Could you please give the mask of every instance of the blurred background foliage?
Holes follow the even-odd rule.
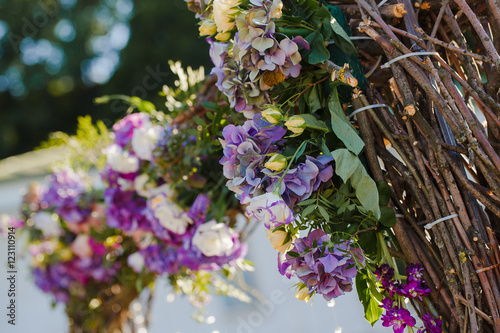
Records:
[[[181,60],[183,65],[196,68],[202,65],[209,71],[208,44],[198,37],[196,21],[183,0],[144,1],[132,0],[0,0],[0,158],[32,150],[53,131],[75,132],[78,115],[90,114],[94,119],[101,119],[108,127],[118,118],[125,114],[127,107],[119,102],[103,105],[94,105],[93,98],[109,94],[124,94],[152,100],[159,107],[165,100],[157,95],[163,84],[172,84],[175,77],[169,69],[168,60]]]

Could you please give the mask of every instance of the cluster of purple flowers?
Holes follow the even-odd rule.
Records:
[[[89,247],[88,255],[74,256],[68,260],[61,260],[49,263],[39,267],[34,267],[32,271],[36,285],[44,292],[53,294],[57,302],[62,302],[67,303],[71,296],[82,298],[86,297],[85,287],[90,281],[95,282],[109,282],[121,267],[120,262],[109,262],[104,258],[109,249],[106,249],[104,245],[97,242],[89,236],[88,243],[84,245]],[[42,247],[38,254],[44,254]]]
[[[330,300],[352,290],[352,279],[357,275],[356,260],[362,265],[364,264],[364,256],[362,250],[358,248],[352,248],[349,241],[340,244],[336,244],[332,247],[325,243],[329,243],[330,237],[323,231],[318,229],[311,232],[308,237],[296,239],[293,244],[292,253],[299,254],[292,256],[289,250],[284,259],[279,261],[279,272],[288,277],[292,274],[296,275],[302,282],[306,284],[310,295],[314,293],[322,294],[326,300]]]
[[[272,124],[262,119],[261,115],[257,113],[252,120],[248,120],[241,126],[229,125],[224,128],[222,143],[224,156],[220,161],[223,167],[225,177],[229,179],[226,186],[240,197],[245,193],[253,197],[266,192],[273,192],[284,172],[275,173],[265,167],[266,156],[272,153],[280,153],[286,141],[283,137],[287,131],[280,126]],[[298,202],[309,198],[313,192],[317,190],[321,184],[330,180],[333,174],[333,167],[329,165],[332,161],[332,157],[322,156],[315,158],[307,156],[306,161],[288,170],[281,183],[279,193],[289,206],[293,206]]]
[[[67,223],[80,223],[84,222],[91,212],[91,208],[86,200],[84,195],[89,185],[85,177],[70,168],[64,168],[48,176],[48,185],[47,189],[44,193],[41,202],[42,206],[49,207],[53,207],[55,212]]]
[[[376,269],[375,273],[382,285],[382,290],[388,296],[383,299],[381,307],[386,310],[382,316],[383,326],[388,327],[392,326],[395,333],[403,333],[406,326],[413,327],[416,325],[416,320],[411,315],[409,311],[401,306],[397,296],[408,298],[417,298],[422,301],[422,297],[426,296],[432,291],[425,284],[425,280],[423,280],[423,268],[418,264],[411,264],[406,267],[407,280],[405,284],[394,279],[394,269],[387,264],[383,264]],[[441,327],[442,322],[439,318],[434,319],[428,313],[422,317],[425,327],[417,332],[422,333],[426,331],[433,333],[438,333],[442,332]]]
[[[164,273],[171,274],[178,273],[180,268],[187,268],[194,271],[203,270],[219,270],[223,265],[232,263],[237,259],[244,257],[247,251],[247,245],[239,242],[239,234],[228,227],[223,223],[217,223],[213,220],[206,223],[207,210],[211,202],[206,195],[199,195],[186,213],[191,222],[182,235],[176,234],[163,228],[162,234],[161,241],[146,247],[139,252],[144,259],[144,265],[147,270],[160,274]],[[155,228],[162,229],[161,225]]]

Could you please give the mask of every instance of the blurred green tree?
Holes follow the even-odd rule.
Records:
[[[94,105],[93,98],[108,94],[125,94],[150,99],[160,106],[163,100],[158,94],[163,84],[171,84],[174,78],[167,63],[168,59],[181,60],[183,64],[197,67],[201,65],[210,66],[208,55],[208,45],[199,40],[196,21],[183,0],[163,1],[97,0],[78,1],[74,0],[0,0],[0,158],[28,151],[35,147],[53,131],[74,132],[78,115],[90,114],[94,119],[102,119],[108,126],[125,113],[126,107],[118,102],[102,106]]]

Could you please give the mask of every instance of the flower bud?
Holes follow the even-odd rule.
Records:
[[[307,285],[303,284],[302,285],[298,287],[300,288],[297,292],[295,296],[297,299],[304,300],[307,304],[311,297],[311,294],[307,293],[309,292]]]
[[[306,127],[306,123],[303,117],[299,115],[295,115],[291,117],[290,117],[286,123],[285,124],[286,127],[295,134],[297,134],[297,135],[302,133]]]
[[[282,171],[287,165],[287,161],[286,157],[280,154],[273,154],[269,160],[265,163],[265,167],[273,171]]]
[[[262,117],[267,121],[270,123],[275,124],[282,120],[283,117],[279,108],[273,106],[269,106],[263,111],[262,112]]]
[[[289,233],[285,231],[280,229],[276,230],[270,230],[266,229],[266,235],[274,249],[282,253],[285,253],[289,248],[293,241],[295,237],[289,237],[289,238],[288,242],[284,243],[287,238],[288,234]]]
[[[229,32],[219,32],[215,37],[215,39],[221,42],[225,42],[229,40],[231,36],[231,33]]]
[[[203,21],[199,28],[200,36],[210,36],[216,33],[217,31],[217,27],[214,21],[212,20],[208,20],[208,19]]]

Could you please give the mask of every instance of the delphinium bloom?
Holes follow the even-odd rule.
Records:
[[[407,326],[414,327],[416,323],[415,317],[414,319],[408,310],[399,306],[397,302],[393,302],[391,298],[385,298],[382,307],[386,308],[386,312],[381,316],[382,322],[383,327],[392,327],[395,333],[403,333],[406,327]]]
[[[324,242],[329,242],[331,238],[323,231],[318,229],[311,232],[307,238],[297,238],[293,244],[295,246],[286,254],[286,258],[291,269],[300,280],[307,285],[309,294],[317,293],[322,295],[326,300],[330,300],[352,290],[352,279],[357,275],[356,260],[364,265],[364,257],[361,249],[355,248],[351,248],[349,241],[331,247],[325,246]],[[291,253],[297,254],[292,256]]]
[[[426,333],[424,332],[431,333],[442,333],[442,321],[438,318],[434,318],[429,314],[425,314],[422,316],[422,320],[424,324],[425,328],[419,330],[418,333]]]

